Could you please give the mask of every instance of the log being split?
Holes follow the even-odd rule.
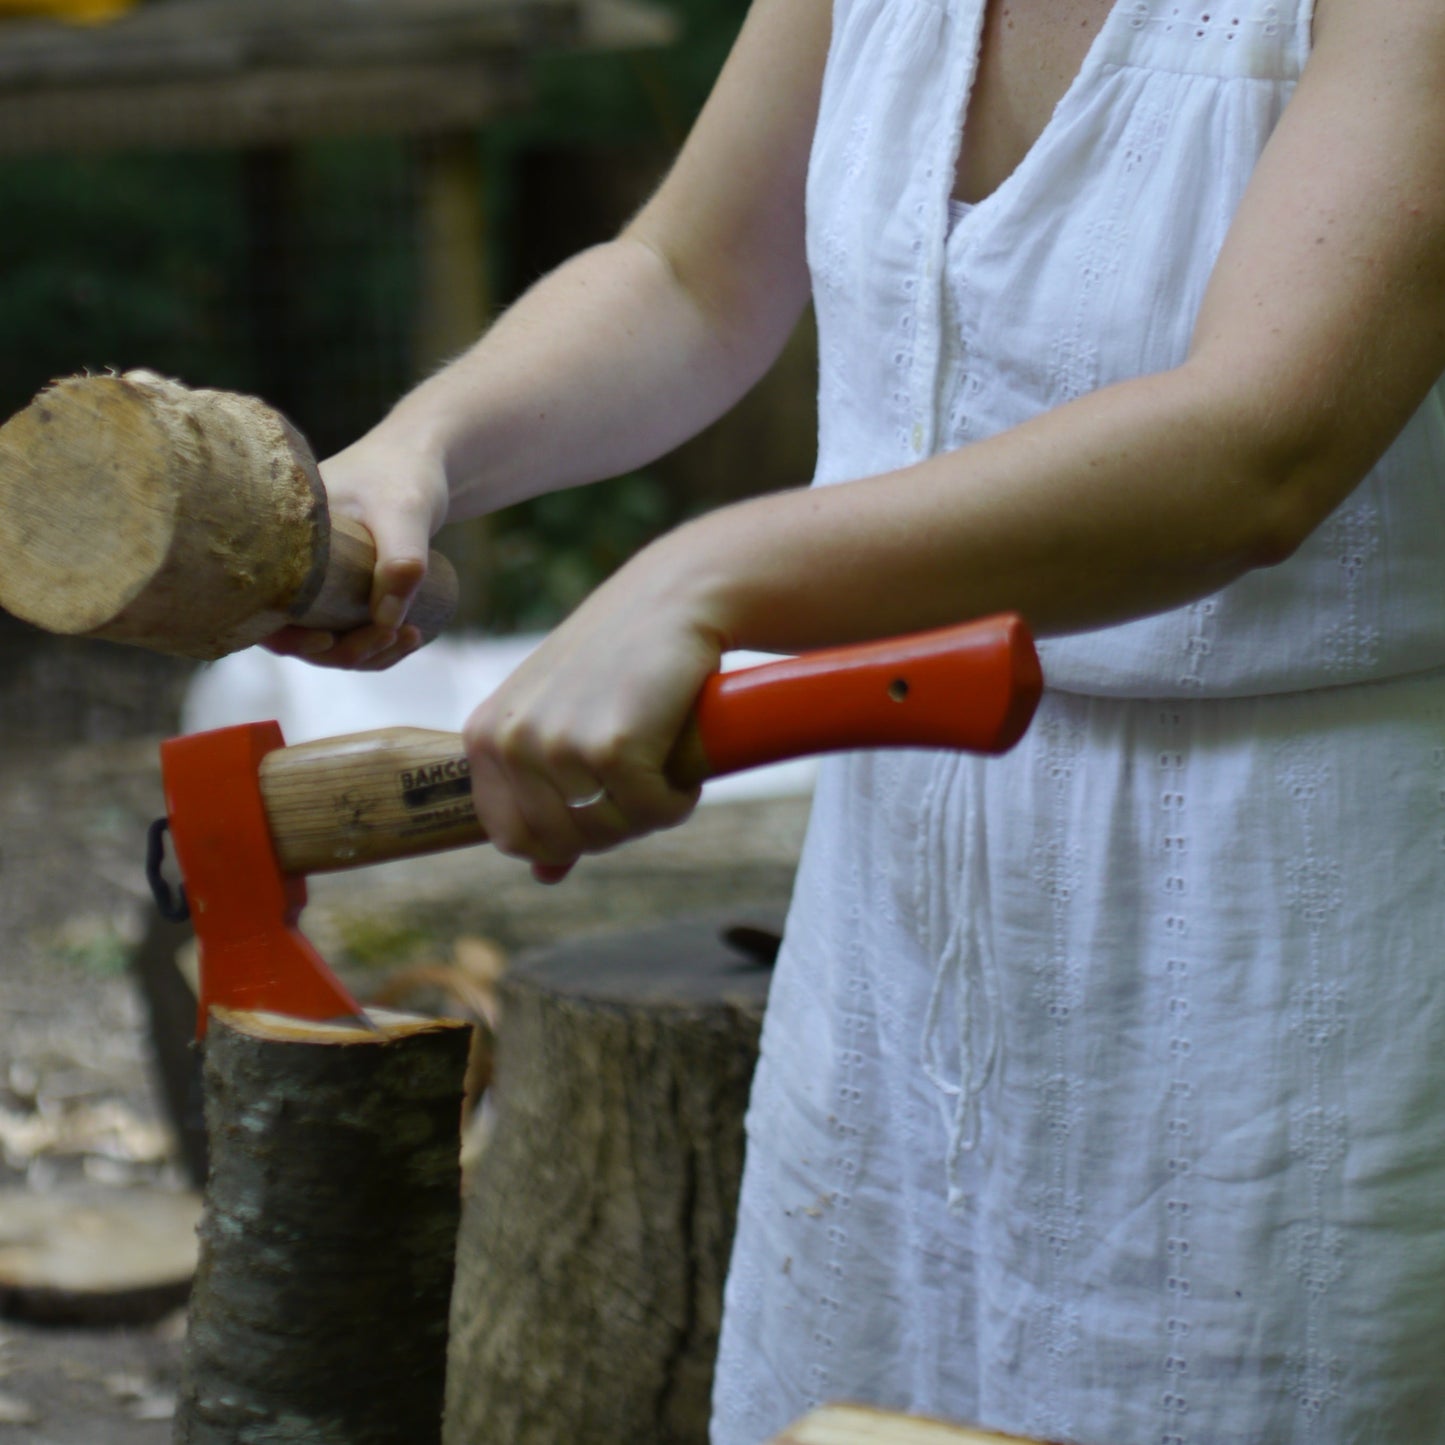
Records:
[[[458,1445],[705,1445],[724,1276],[729,1258],[743,1154],[743,1123],[769,972],[718,942],[716,924],[692,922],[568,943],[519,962],[501,983],[494,1132],[470,1173],[459,1240],[445,1439]]]
[[[289,622],[338,631],[359,625],[368,618],[374,551],[368,531],[348,518],[330,515],[314,457],[304,438],[283,416],[256,398],[216,390],[194,390],[146,371],[78,377],[58,381],[0,429],[0,607],[50,632],[103,638],[206,660],[249,646]],[[456,577],[446,560],[435,553],[410,618],[430,636],[444,626],[456,606]]]
[[[470,1027],[456,1022],[380,1014],[377,1032],[216,1009],[206,1041],[206,1111],[211,1161],[174,1433],[176,1445],[435,1445],[441,1438],[448,1312],[460,1202],[459,1117]]]

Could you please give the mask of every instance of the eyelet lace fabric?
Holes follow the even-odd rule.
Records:
[[[1290,560],[1171,613],[1042,647],[1049,690],[1026,739],[1002,760],[900,752],[857,755],[825,764],[764,1032],[715,1391],[714,1445],[758,1445],[817,1403],[848,1398],[1081,1445],[1338,1445],[1445,1439],[1445,1381],[1435,1360],[1445,1308],[1445,1081],[1445,565],[1445,406],[1437,389],[1363,484]],[[950,217],[949,193],[982,22],[981,0],[839,0],[809,180],[809,243],[820,335],[820,486],[885,471],[995,433],[1095,387],[1178,364],[1229,220],[1308,57],[1308,0],[1223,6],[1120,0],[1039,142],[997,193]]]

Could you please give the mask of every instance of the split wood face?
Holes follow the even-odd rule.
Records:
[[[51,632],[89,635],[195,658],[216,658],[266,637],[316,594],[326,567],[329,531],[321,482],[307,443],[285,419],[257,399],[219,391],[194,390],[147,372],[68,378],[52,386],[0,429],[0,607]]]

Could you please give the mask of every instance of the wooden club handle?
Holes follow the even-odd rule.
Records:
[[[291,620],[300,626],[342,632],[358,627],[370,620],[370,598],[376,551],[370,533],[360,524],[345,516],[330,516],[328,561],[320,588],[303,608],[293,609]],[[442,553],[430,551],[426,576],[408,611],[407,621],[417,626],[429,642],[452,620],[458,601],[458,580],[453,566]]]
[[[702,690],[691,726],[668,765],[669,776],[681,787],[756,766],[823,752],[876,747],[929,747],[995,753],[1011,748],[1027,727],[1042,691],[1042,679],[1033,643],[1022,620],[1010,615],[877,643],[821,651],[711,678]],[[390,728],[301,744],[272,751],[260,764],[260,790],[281,868],[289,875],[331,871],[485,841],[471,802],[467,760],[458,734],[411,728]]]

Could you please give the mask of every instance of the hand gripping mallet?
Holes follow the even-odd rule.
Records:
[[[78,377],[56,382],[0,428],[0,608],[50,632],[101,638],[207,660],[247,647],[289,623],[340,632],[368,621],[375,554],[370,533],[349,517],[332,515],[310,446],[286,418],[256,398],[217,390],[194,390],[149,372]],[[455,611],[457,584],[451,563],[435,552],[407,618],[431,638]]]
[[[471,802],[467,760],[458,734],[396,727],[285,747],[278,724],[267,721],[181,737],[161,745],[167,816],[153,827],[148,871],[162,908],[175,908],[161,873],[162,831],[168,824],[200,950],[199,1032],[212,1006],[267,1011],[310,1020],[365,1020],[365,1014],[298,929],[307,873],[333,871],[485,841]],[[710,678],[696,703],[693,720],[667,767],[678,786],[804,755],[861,748],[926,747],[1000,754],[1022,737],[1041,696],[1042,678],[1033,642],[1020,618],[1009,615],[871,644],[820,651]]]

